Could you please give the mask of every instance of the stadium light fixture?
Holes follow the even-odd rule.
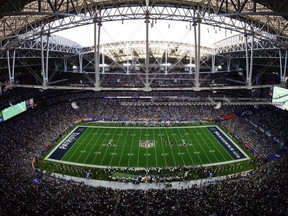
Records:
[[[187,67],[194,67],[195,69],[195,64],[186,64]]]

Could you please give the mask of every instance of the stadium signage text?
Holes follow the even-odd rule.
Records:
[[[236,146],[235,146],[236,144],[231,141],[223,132],[216,127],[208,127],[208,129],[214,136],[218,141],[226,150],[231,156],[234,160],[242,159],[248,157]]]
[[[54,152],[51,153],[48,157],[49,159],[56,160],[61,160],[64,156],[69,150],[77,141],[81,135],[85,132],[86,128],[82,127],[77,127],[74,131],[69,134],[65,140],[61,142],[57,148],[56,148]],[[82,153],[84,153],[83,151]]]
[[[240,159],[241,157],[234,147],[231,145],[229,143],[220,133],[219,131],[216,131],[214,132],[216,136],[217,135],[220,140],[221,140],[224,145],[226,145],[227,148],[234,154],[237,159]]]
[[[76,139],[76,137],[81,133],[76,132],[72,133],[59,147],[59,149],[61,149],[66,150],[70,143],[74,142]]]

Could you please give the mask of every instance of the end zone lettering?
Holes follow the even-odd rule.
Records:
[[[229,140],[224,134],[215,127],[208,127],[208,128],[212,133],[214,136],[219,142],[226,150],[232,157],[234,160],[241,159],[246,157],[234,144],[234,143]]]
[[[59,145],[51,154],[47,156],[49,159],[56,160],[61,160],[62,158],[77,141],[84,132],[85,132],[86,128],[82,127],[79,127],[74,130],[74,131],[69,134],[67,138],[63,141]]]
[[[60,145],[58,149],[61,149],[66,150],[68,145],[72,142],[76,140],[76,137],[81,133],[75,132],[73,133]]]

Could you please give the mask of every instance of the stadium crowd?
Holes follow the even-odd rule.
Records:
[[[145,87],[144,82],[146,74],[142,69],[138,70],[130,69],[128,73],[122,69],[117,68],[111,69],[104,73],[100,72],[101,86],[104,87]],[[176,68],[169,70],[169,73],[165,74],[164,70],[155,69],[151,69],[154,75],[151,79],[151,87],[155,88],[160,87],[189,87],[193,86],[194,78],[194,73],[190,74],[183,69]],[[52,84],[54,80],[62,80],[61,85],[77,86],[88,86],[92,87],[96,75],[92,72],[74,73],[71,71],[69,72],[57,74],[52,78]],[[204,79],[200,86],[222,86],[223,83],[231,85],[235,85],[235,83],[228,80],[224,77],[220,76],[217,73],[209,75],[212,81],[212,85],[210,81],[205,82],[206,79],[204,74],[200,74],[200,79]]]
[[[213,118],[247,108],[243,106],[223,106],[220,110],[207,106],[198,109],[181,106],[150,106],[146,107],[130,106],[122,106],[120,99],[104,99],[99,97],[106,93],[86,92],[72,93],[60,92],[39,92],[38,90],[29,92],[29,97],[35,97],[37,107],[0,124],[0,195],[0,209],[1,215],[150,215],[287,215],[288,197],[288,179],[286,174],[288,170],[288,160],[287,156],[265,164],[246,177],[239,177],[235,179],[229,179],[205,185],[196,185],[189,188],[177,190],[172,188],[163,190],[125,190],[100,187],[93,187],[71,181],[67,181],[53,178],[40,172],[36,172],[31,165],[33,155],[40,152],[70,124],[80,119],[89,117],[102,118],[160,118],[164,116],[171,118],[188,117]],[[260,107],[261,112],[252,116],[248,116],[234,122],[225,122],[225,127],[234,127],[234,131],[259,152],[261,159],[282,148],[287,148],[287,113],[272,107]],[[262,135],[250,122],[260,125],[280,140],[283,145],[279,147],[275,139],[269,139],[269,154],[266,150],[268,143],[263,146],[261,141],[266,140],[267,136]],[[27,97],[22,92],[14,89],[4,97],[7,102],[16,94],[20,94],[19,98]],[[77,101],[78,109],[73,109],[71,105],[72,101]],[[255,131],[252,137],[250,133],[253,126]],[[111,92],[110,95],[125,94]],[[268,121],[270,126],[266,126]]]

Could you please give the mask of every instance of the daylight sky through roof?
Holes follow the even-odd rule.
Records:
[[[144,20],[126,20],[124,21],[118,21],[106,22],[102,23],[100,36],[101,44],[108,43],[127,41],[132,41],[145,40],[146,36],[146,28]],[[194,44],[194,28],[187,22],[158,20],[155,22],[149,24],[149,40],[164,41],[168,41],[188,43]],[[85,47],[94,45],[94,25],[90,24],[82,27],[73,28],[56,33],[56,34],[74,41]],[[221,29],[220,28],[201,24],[201,46],[206,46],[211,47],[214,43],[227,37],[233,36],[238,33],[229,30]]]

